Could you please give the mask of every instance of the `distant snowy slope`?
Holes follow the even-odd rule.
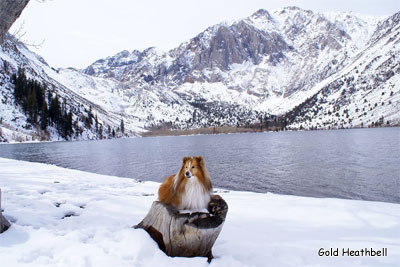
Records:
[[[318,87],[318,93],[304,103],[302,109],[298,111],[293,128],[301,125],[305,128],[326,126],[337,127],[369,126],[378,124],[389,125],[393,124],[400,125],[400,26],[400,11],[379,24],[371,39],[367,44],[367,48],[355,56],[350,64],[333,76],[328,83],[325,82]]]
[[[130,228],[143,219],[157,196],[158,183],[144,182],[60,168],[55,166],[4,159],[0,159],[0,188],[2,188],[2,202],[3,214],[12,224],[11,228],[0,236],[0,256],[2,266],[186,266],[380,266],[397,266],[400,261],[400,204],[323,198],[314,198],[216,190],[227,202],[229,209],[222,231],[213,248],[214,260],[209,265],[204,258],[199,257],[195,258],[167,257],[145,231]],[[322,248],[326,250],[338,248],[341,254],[342,249],[359,250],[367,248],[377,250],[387,248],[388,255],[384,257],[361,257],[342,256],[334,257],[318,256],[318,251]]]

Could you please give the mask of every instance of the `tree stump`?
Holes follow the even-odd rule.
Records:
[[[147,231],[152,238],[156,241],[160,249],[165,252],[168,256],[193,257],[200,256],[207,257],[210,263],[213,257],[212,252],[212,247],[222,229],[228,209],[227,203],[218,195],[212,195],[208,208],[209,213],[200,212],[190,213],[180,213],[175,207],[164,204],[158,201],[154,201],[149,212],[145,217],[138,225],[134,226],[135,229],[141,228]]]
[[[7,219],[5,217],[4,218],[2,214],[1,203],[1,188],[0,191],[0,233],[3,233],[5,231],[11,226]]]

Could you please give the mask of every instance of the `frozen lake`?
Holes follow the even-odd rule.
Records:
[[[199,155],[203,156],[211,176],[214,187],[257,192],[269,192],[305,196],[371,200],[400,203],[400,128],[380,128],[378,129],[363,129],[320,131],[208,135],[169,137],[159,137],[90,141],[3,145],[0,146],[0,157],[53,164],[64,167],[103,174],[161,182],[166,176],[177,172],[180,167],[182,157],[189,155]]]

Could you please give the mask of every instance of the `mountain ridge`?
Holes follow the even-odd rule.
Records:
[[[357,77],[355,62],[362,60],[361,64],[373,66],[365,76],[375,77],[375,72],[386,72],[398,62],[398,29],[399,12],[389,17],[362,17],[349,13],[323,13],[292,7],[271,11],[261,9],[243,19],[214,25],[169,51],[164,52],[152,47],[142,50],[122,51],[113,56],[98,60],[84,69],[53,69],[37,58],[34,72],[36,76],[53,84],[54,90],[60,90],[80,97],[73,97],[87,109],[91,106],[99,113],[105,127],[117,128],[120,120],[124,120],[128,135],[135,135],[147,130],[162,127],[181,129],[230,125],[243,127],[263,123],[279,115],[284,123],[280,126],[289,129],[321,129],[369,126],[376,122],[376,116],[363,120],[357,110],[351,123],[341,117],[351,116],[344,111],[356,104],[341,100],[342,106],[334,105],[341,115],[337,119],[325,120],[319,118],[324,114],[311,113],[315,106],[306,105],[314,98],[331,103],[326,98],[334,97],[320,91],[334,83],[339,84],[338,80],[347,75],[347,80]],[[386,94],[389,105],[379,109],[378,119],[388,117],[389,125],[399,125],[398,105],[399,85],[394,81],[399,77],[396,68],[390,79],[382,79],[368,90]],[[375,57],[388,59],[392,56],[392,62],[386,66],[376,65],[368,61]],[[348,90],[344,94],[351,98],[353,93],[359,95],[353,101],[364,101],[359,90]],[[345,82],[339,87],[343,89],[351,82]],[[3,53],[2,60],[7,62],[7,56]],[[369,82],[365,77],[360,83]],[[325,106],[325,113],[331,110]],[[90,138],[97,138],[95,133]]]

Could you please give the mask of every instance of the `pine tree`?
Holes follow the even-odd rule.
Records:
[[[19,68],[17,72],[17,74],[12,75],[12,79],[11,79],[15,86],[14,91],[14,95],[16,102],[21,104],[22,101],[27,92],[26,93],[27,83],[27,79],[25,74],[25,70],[21,68]]]
[[[95,120],[95,127],[97,133],[98,131],[98,127],[99,125],[97,115],[96,113]]]
[[[91,128],[91,127],[93,123],[93,116],[94,118],[92,111],[92,106],[90,106],[89,108],[89,112],[88,110],[87,115],[88,115],[86,121],[85,119],[85,123],[87,127],[87,128]]]
[[[49,110],[49,114],[50,118],[53,123],[58,124],[60,120],[61,114],[61,109],[59,100],[57,95],[52,98],[51,99]]]
[[[35,123],[37,122],[38,112],[38,106],[37,101],[36,94],[34,90],[32,90],[30,94],[29,94],[27,98],[25,108],[26,106],[26,111],[28,114],[29,119],[31,123]]]
[[[78,119],[74,121],[73,124],[75,135],[76,136],[78,136],[82,134],[82,130],[79,125],[78,120]]]
[[[65,120],[66,126],[66,130],[67,136],[71,137],[73,133],[73,121],[72,114],[71,110],[70,110],[67,115]]]
[[[103,138],[103,128],[101,123],[99,127],[98,133],[101,139]]]
[[[40,126],[42,130],[46,130],[49,122],[48,121],[48,109],[46,101],[44,101],[42,105],[40,116]]]
[[[125,131],[124,127],[124,123],[123,119],[121,119],[120,130],[121,128],[121,133],[124,134],[124,129]]]

